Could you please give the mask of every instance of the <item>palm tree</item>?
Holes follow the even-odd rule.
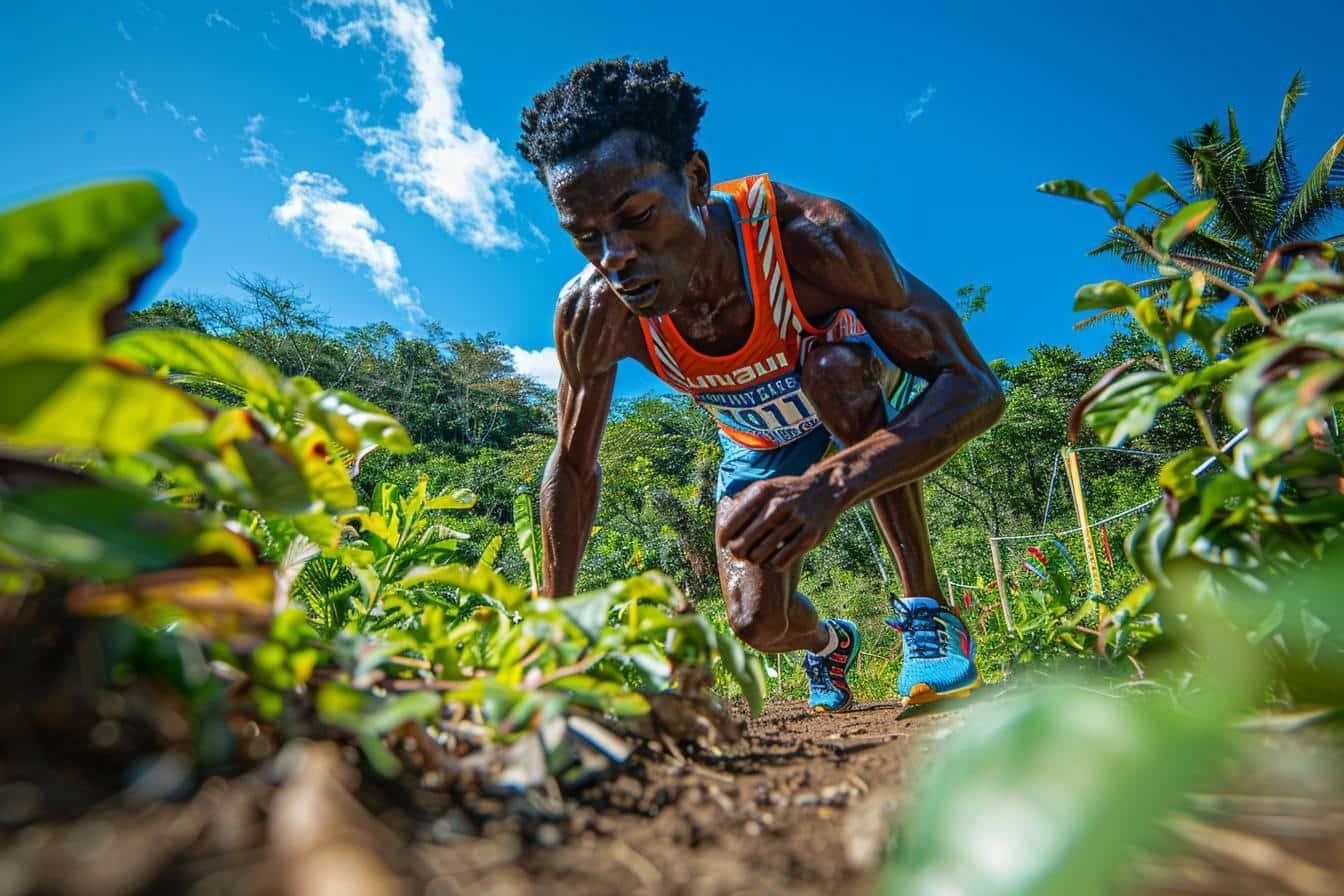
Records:
[[[1254,163],[1240,133],[1234,109],[1228,108],[1226,131],[1216,119],[1196,128],[1191,135],[1177,138],[1171,146],[1193,195],[1187,197],[1169,183],[1163,191],[1176,205],[1165,209],[1146,202],[1141,203],[1158,218],[1156,224],[1135,226],[1133,230],[1151,243],[1155,226],[1185,204],[1202,199],[1216,199],[1215,211],[1203,225],[1170,248],[1173,262],[1212,274],[1239,288],[1250,282],[1276,247],[1304,240],[1318,240],[1344,250],[1344,233],[1322,237],[1322,231],[1344,207],[1344,134],[1335,140],[1305,178],[1299,177],[1287,135],[1288,122],[1307,85],[1300,71],[1292,79],[1283,100],[1277,132],[1267,156]],[[1151,295],[1163,296],[1175,273],[1165,271],[1123,230],[1114,227],[1105,242],[1090,251],[1090,255],[1110,255],[1156,274],[1131,285]],[[1085,327],[1113,313],[1108,311],[1078,323]],[[1225,298],[1225,291],[1209,287],[1210,298]]]

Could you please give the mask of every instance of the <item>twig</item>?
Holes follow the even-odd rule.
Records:
[[[1199,269],[1189,264],[1182,264],[1171,257],[1169,253],[1161,253],[1132,228],[1122,223],[1116,223],[1115,228],[1126,234],[1141,250],[1159,263],[1170,264],[1189,273],[1202,273],[1207,282],[1240,298],[1253,312],[1261,326],[1270,327],[1272,322],[1257,298],[1248,292],[1205,270]]]
[[[1166,822],[1167,827],[1193,846],[1240,864],[1244,867],[1277,881],[1293,892],[1307,896],[1327,896],[1336,892],[1334,876],[1327,870],[1297,857],[1269,840],[1239,831],[1212,826],[1187,818],[1175,818]]]

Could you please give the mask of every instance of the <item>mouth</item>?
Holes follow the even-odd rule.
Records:
[[[658,296],[660,280],[655,279],[634,284],[633,287],[628,285],[616,286],[614,288],[621,300],[632,310],[638,313],[652,308]]]

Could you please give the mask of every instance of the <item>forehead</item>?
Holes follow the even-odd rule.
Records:
[[[624,130],[614,133],[592,148],[549,166],[546,173],[550,197],[559,214],[562,224],[613,212],[628,195],[647,190],[673,191],[681,181],[668,167],[645,149],[639,134],[634,131]]]

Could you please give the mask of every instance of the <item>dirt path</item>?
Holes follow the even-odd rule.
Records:
[[[567,843],[559,849],[536,849],[496,836],[484,852],[479,841],[424,853],[441,874],[436,892],[487,894],[575,893],[629,896],[645,893],[720,896],[779,892],[845,894],[868,893],[887,838],[887,819],[899,802],[912,763],[927,749],[926,742],[955,725],[957,710],[902,715],[898,703],[879,703],[840,715],[813,714],[802,704],[775,705],[752,724],[744,744],[691,757],[666,753],[635,764],[619,777],[585,793],[568,824]]]
[[[504,833],[422,853],[437,875],[429,893],[524,896],[562,892],[615,896],[662,894],[697,896],[774,893],[847,895],[873,894],[897,811],[920,765],[962,722],[968,705],[1004,695],[988,688],[972,700],[902,712],[898,703],[870,704],[842,715],[816,715],[800,704],[775,705],[751,725],[746,742],[719,755],[653,755],[635,763],[625,774],[586,793],[561,832],[565,845],[547,850]],[[1164,823],[1170,834],[1168,855],[1144,857],[1133,864],[1142,882],[1133,891],[1146,894],[1257,894],[1269,892],[1325,896],[1344,892],[1344,739],[1336,729],[1248,733],[1228,763],[1228,783],[1214,792],[1190,795],[1189,812]]]
[[[969,704],[1005,697],[1012,688],[986,688],[971,700],[903,712],[897,703],[875,703],[841,715],[814,715],[801,704],[775,704],[733,745],[683,750],[666,743],[646,745],[616,775],[571,796],[533,791],[512,798],[476,792],[469,800],[440,790],[413,790],[354,774],[357,754],[328,743],[290,745],[273,761],[237,777],[211,779],[185,802],[104,803],[72,821],[37,824],[0,837],[0,894],[287,894],[532,896],[538,894],[713,896],[768,893],[849,895],[872,894],[897,813],[921,766],[963,724]],[[1321,896],[1344,891],[1344,740],[1337,725],[1299,730],[1249,730],[1227,758],[1227,784],[1214,792],[1190,795],[1188,811],[1166,822],[1172,853],[1134,861],[1146,882],[1135,891],[1154,894],[1292,893]]]

